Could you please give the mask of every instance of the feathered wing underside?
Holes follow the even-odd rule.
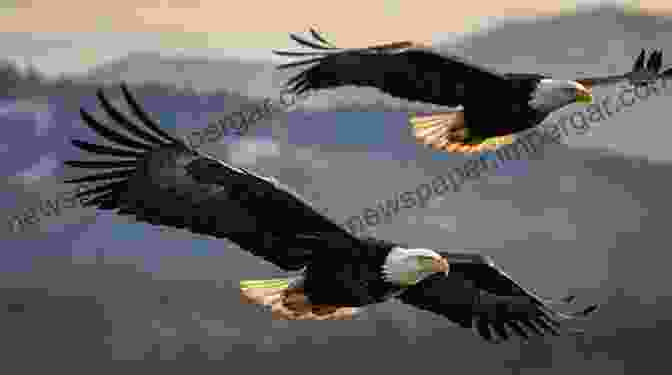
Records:
[[[286,270],[299,270],[308,264],[314,251],[324,250],[331,245],[356,240],[351,235],[319,212],[292,190],[271,178],[261,176],[242,168],[238,168],[189,148],[185,143],[162,130],[137,103],[126,87],[122,84],[122,92],[133,114],[141,122],[140,126],[112,105],[99,89],[97,95],[102,107],[110,118],[127,132],[123,132],[103,123],[82,108],[81,115],[85,123],[99,135],[120,147],[104,146],[73,139],[72,144],[85,151],[109,157],[106,161],[66,161],[66,165],[99,173],[66,181],[72,183],[97,182],[98,186],[78,194],[87,198],[86,204],[100,209],[117,210],[118,214],[135,216],[138,221],[186,229],[192,232],[231,240],[242,248]]]
[[[505,145],[513,143],[517,135],[513,134],[498,136],[479,136],[477,127],[469,127],[463,111],[451,111],[453,112],[425,114],[414,114],[410,115],[409,121],[411,125],[411,130],[417,142],[438,151],[466,153],[476,153],[488,151],[493,151]]]
[[[596,310],[597,306],[590,306],[581,312],[570,314],[558,312],[550,306],[554,301],[546,301],[521,287],[497,267],[486,257],[476,254],[442,253],[451,265],[448,275],[436,274],[410,288],[398,297],[402,302],[443,316],[462,327],[475,329],[481,337],[488,341],[495,342],[506,340],[515,335],[526,339],[536,335],[543,336],[548,334],[559,335],[563,327],[561,322],[569,319],[584,318]],[[568,297],[558,302],[569,303],[575,298]]]
[[[508,85],[507,80],[501,74],[470,62],[457,56],[437,53],[427,46],[407,41],[356,49],[341,49],[333,46],[311,28],[311,34],[315,40],[311,41],[290,33],[291,38],[302,46],[312,48],[310,52],[273,51],[278,55],[294,57],[305,57],[309,59],[278,66],[279,69],[304,66],[314,64],[288,80],[287,86],[292,93],[300,94],[306,91],[333,88],[352,85],[374,87],[386,93],[403,99],[453,107],[464,103],[467,91],[471,91],[474,96],[478,95],[478,90],[485,88],[496,91]]]
[[[632,85],[641,85],[650,83],[662,77],[668,77],[672,75],[672,68],[667,67],[664,69],[662,68],[663,56],[662,50],[655,50],[650,53],[648,61],[646,58],[646,52],[643,48],[635,60],[631,71],[624,74],[599,77],[585,78],[576,79],[575,81],[589,88],[596,86],[609,85],[623,82],[627,82]]]

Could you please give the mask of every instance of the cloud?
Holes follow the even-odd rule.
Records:
[[[43,177],[48,176],[52,176],[55,169],[56,169],[60,166],[60,162],[56,157],[55,153],[52,153],[41,156],[39,161],[27,169],[20,172],[14,176],[22,178],[24,183],[28,184],[33,183]]]
[[[199,318],[193,320],[198,320],[198,323],[201,328],[207,331],[208,336],[213,337],[229,337],[236,338],[241,336],[242,332],[240,328],[233,326],[227,325],[226,321],[222,320],[208,320]],[[192,313],[192,318],[194,317]]]
[[[561,175],[563,176],[559,176],[559,191],[565,193],[576,193],[577,191],[577,180],[576,176],[566,175]]]
[[[550,232],[552,240],[557,241],[565,240],[574,241],[577,239],[577,226],[571,222],[569,215],[569,209],[564,207],[548,207],[543,209],[543,215],[535,217],[526,217],[525,219],[532,228],[531,232],[536,232],[543,233]],[[537,228],[533,228],[536,224]]]
[[[311,163],[311,167],[317,169],[325,169],[329,167],[329,162],[326,160],[315,156],[313,149],[305,147],[298,147],[295,151],[295,159],[303,161],[307,161]]]
[[[229,158],[231,163],[234,165],[251,165],[256,164],[257,158],[262,157],[278,157],[280,154],[280,149],[279,145],[271,140],[261,139],[242,139],[239,141],[231,145]]]
[[[48,111],[35,112],[36,130],[36,136],[42,136],[47,134],[47,130],[54,125],[52,113]]]
[[[3,107],[0,107],[0,116],[5,116],[11,113],[15,112],[16,103],[12,101],[2,101],[0,104]]]
[[[423,220],[425,224],[437,225],[443,230],[451,232],[457,232],[457,218],[454,216],[425,216]]]
[[[27,100],[13,101],[3,101],[0,107],[0,116],[7,116],[18,113],[25,114],[33,114],[36,125],[36,135],[41,136],[46,135],[46,131],[54,125],[53,120],[52,109],[46,99],[42,98],[32,98]]]
[[[30,113],[33,112],[50,112],[50,106],[46,99],[42,99],[30,98],[32,99],[16,101],[13,106],[13,111]]]

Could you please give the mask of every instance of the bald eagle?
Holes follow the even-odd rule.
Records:
[[[98,89],[97,96],[103,109],[118,125],[116,129],[100,121],[82,108],[80,114],[85,124],[98,134],[119,147],[72,140],[73,145],[84,151],[108,157],[104,160],[66,161],[65,165],[100,173],[64,181],[75,184],[85,184],[89,189],[78,194],[87,206],[133,216],[139,222],[187,229],[192,232],[230,240],[242,249],[271,263],[288,273],[281,278],[240,281],[240,290],[243,301],[270,307],[274,317],[281,319],[339,320],[353,318],[367,306],[394,299],[406,304],[441,315],[461,327],[474,328],[485,340],[497,342],[516,336],[527,338],[537,335],[558,335],[566,328],[560,323],[566,319],[583,318],[595,310],[596,305],[573,314],[556,311],[551,306],[553,302],[536,296],[521,287],[485,256],[458,250],[437,251],[353,235],[321,213],[294,191],[276,180],[224,162],[192,148],[187,143],[164,131],[141,107],[122,83],[122,92],[135,119],[122,113]],[[574,298],[569,298],[559,302],[568,303]]]
[[[356,49],[340,49],[332,45],[314,30],[310,29],[314,42],[290,33],[290,37],[301,45],[312,48],[311,52],[273,51],[277,55],[295,57],[311,57],[305,60],[279,65],[278,69],[312,65],[289,79],[286,83],[287,91],[298,95],[310,90],[331,89],[342,86],[359,86],[374,87],[394,97],[444,106],[457,107],[446,112],[430,114],[411,114],[409,119],[416,141],[441,151],[469,153],[494,150],[504,144],[512,143],[517,133],[540,124],[549,114],[572,103],[590,103],[592,99],[592,87],[626,81],[635,85],[647,84],[658,78],[662,63],[662,50],[653,50],[645,66],[645,50],[638,55],[631,72],[619,75],[571,80],[559,80],[540,74],[499,73],[456,56],[438,52],[427,46],[407,41]]]

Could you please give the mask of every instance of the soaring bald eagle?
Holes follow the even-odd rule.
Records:
[[[369,238],[356,237],[322,214],[296,193],[276,180],[230,164],[193,149],[181,140],[161,129],[141,107],[122,83],[123,95],[140,124],[113,106],[100,89],[97,94],[103,109],[121,128],[116,129],[96,119],[84,109],[79,110],[83,121],[96,133],[120,147],[94,144],[72,139],[74,146],[91,153],[106,156],[110,160],[66,161],[66,165],[101,173],[70,179],[66,183],[86,183],[91,188],[78,194],[88,206],[134,216],[137,221],[186,229],[192,232],[230,240],[242,249],[262,258],[289,273],[286,278],[240,281],[243,301],[270,306],[276,318],[328,320],[352,318],[366,306],[393,299],[443,316],[460,326],[475,329],[487,341],[501,341],[515,335],[526,338],[536,335],[559,334],[565,328],[559,323],[565,319],[583,318],[596,309],[593,305],[579,313],[565,314],[551,308],[551,302],[536,296],[521,287],[485,256],[462,251],[435,251]]]
[[[499,73],[456,56],[440,53],[427,46],[407,41],[356,49],[341,49],[333,46],[314,30],[310,29],[314,42],[290,33],[291,39],[314,50],[309,52],[274,51],[278,56],[311,57],[306,60],[279,65],[279,69],[308,65],[313,65],[288,80],[286,84],[289,92],[301,94],[309,90],[331,89],[342,86],[363,86],[374,87],[395,97],[438,105],[463,108],[436,114],[411,114],[410,120],[416,140],[438,150],[469,153],[497,149],[498,145],[512,143],[517,133],[540,124],[550,113],[575,102],[588,103],[592,101],[591,87],[625,81],[635,85],[647,84],[658,78],[662,63],[662,50],[653,51],[645,65],[644,49],[635,61],[632,72],[621,75],[578,79],[573,81],[553,79],[549,76],[540,74]]]

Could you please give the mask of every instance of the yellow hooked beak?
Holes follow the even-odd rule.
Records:
[[[589,88],[583,85],[577,83],[577,87],[576,102],[581,103],[592,103],[593,99],[592,92]]]

